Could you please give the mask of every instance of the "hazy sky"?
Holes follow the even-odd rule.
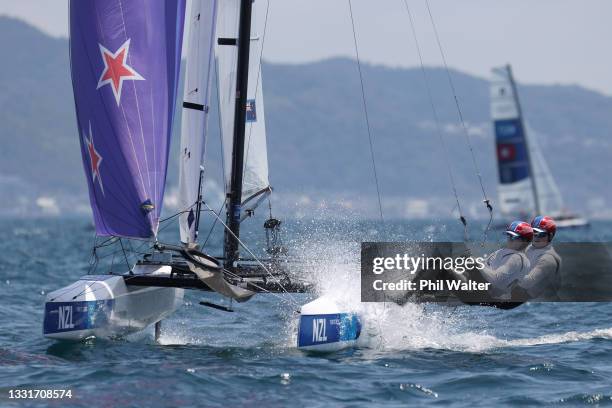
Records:
[[[448,61],[450,66],[480,76],[487,76],[491,67],[509,62],[513,64],[515,73],[519,82],[579,84],[612,95],[612,23],[612,0],[429,0]],[[267,61],[296,63],[336,56],[354,56],[353,42],[347,0],[270,0],[270,10],[264,57]],[[352,0],[355,15],[361,58],[366,61],[393,66],[414,66],[418,64],[407,15],[402,0]],[[67,36],[67,0],[0,0],[0,13],[20,17],[49,33],[58,36]],[[442,65],[425,5],[425,0],[407,0],[414,17],[418,35],[427,65]],[[267,0],[256,0],[258,22],[261,29]]]

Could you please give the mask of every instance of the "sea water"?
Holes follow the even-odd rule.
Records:
[[[89,219],[53,218],[30,220],[0,220],[0,406],[178,406],[370,406],[383,403],[390,406],[438,404],[455,406],[612,404],[612,305],[605,303],[567,303],[529,304],[507,311],[476,307],[451,308],[431,305],[360,304],[359,247],[360,240],[401,241],[409,239],[428,240],[462,240],[461,226],[434,227],[425,222],[389,221],[385,224],[344,221],[317,223],[296,220],[287,223],[285,244],[304,258],[304,271],[315,284],[317,293],[327,295],[363,316],[364,328],[357,348],[330,354],[308,354],[296,349],[296,310],[314,297],[308,294],[261,295],[244,304],[233,304],[234,314],[199,306],[200,299],[225,302],[214,294],[188,291],[183,307],[163,324],[160,344],[155,343],[152,329],[124,339],[109,340],[99,339],[76,344],[56,342],[42,337],[43,302],[47,292],[71,283],[89,270],[93,230]],[[9,399],[10,389],[70,389],[73,398],[53,401]],[[612,240],[612,223],[600,223],[588,230],[559,232],[559,240]],[[244,236],[260,252],[265,238],[261,231],[249,231]],[[213,237],[207,245],[219,251],[221,237]],[[123,261],[121,253],[113,259],[114,269]],[[481,239],[477,227],[471,233],[474,239]],[[176,234],[165,231],[162,235],[173,239]]]

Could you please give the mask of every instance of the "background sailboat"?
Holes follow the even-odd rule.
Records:
[[[569,212],[565,209],[561,194],[532,131],[526,127],[510,65],[494,69],[490,87],[491,111],[496,141],[499,183],[498,188],[500,210],[505,217],[529,219],[538,214],[545,214],[555,218],[558,227],[578,227],[588,225],[588,221],[584,218]]]

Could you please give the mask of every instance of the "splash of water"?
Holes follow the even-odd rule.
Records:
[[[587,341],[594,338],[612,339],[612,329],[600,329],[587,332],[570,332],[544,335],[539,337],[518,339],[504,339],[489,333],[491,314],[495,315],[504,311],[488,310],[469,310],[467,306],[456,309],[443,306],[408,303],[401,306],[394,303],[361,303],[360,256],[360,242],[366,239],[358,230],[348,231],[335,229],[336,225],[332,223],[326,227],[316,226],[300,245],[301,252],[311,261],[308,265],[308,278],[314,283],[317,295],[326,297],[336,303],[341,310],[359,315],[362,325],[362,333],[357,346],[379,350],[416,350],[429,348],[470,352],[482,352],[499,348],[520,347],[581,341]],[[288,330],[291,344],[295,344],[297,322],[293,320]],[[346,226],[345,220],[338,224]]]

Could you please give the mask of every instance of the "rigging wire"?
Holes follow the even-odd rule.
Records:
[[[474,150],[468,130],[464,120],[463,114],[459,102],[457,94],[450,72],[435,21],[430,7],[429,0],[425,0],[425,2],[436,40],[441,57],[442,58],[446,73],[454,99],[458,114],[462,127],[470,152],[474,168],[481,187],[483,198],[483,202],[489,212],[489,221],[484,231],[483,241],[483,245],[487,238],[487,234],[492,224],[493,218],[493,209],[491,201],[488,197],[486,191],[479,166],[475,156]]]
[[[241,241],[239,237],[237,237],[219,216],[217,216],[215,212],[205,203],[204,204],[208,209],[217,219],[224,227],[233,237],[261,266],[274,280],[275,278],[272,273],[259,259],[250,249],[249,247],[245,245],[243,241]],[[297,305],[297,302],[280,281],[278,281],[279,285],[284,292],[289,295],[289,296]]]
[[[375,181],[381,222],[384,222],[381,195],[377,171],[370,123],[369,118],[362,72],[355,26],[351,0],[348,0],[349,10],[353,35],[355,52],[358,69],[359,73],[362,99],[368,136],[373,172]]]
[[[411,28],[415,43],[420,65],[421,71],[431,107],[432,112],[434,119],[436,131],[441,144],[452,190],[456,203],[459,214],[459,219],[462,224],[464,229],[464,240],[468,241],[468,232],[467,221],[462,210],[451,165],[450,157],[447,146],[442,133],[440,123],[438,112],[435,106],[431,89],[426,71],[420,46],[418,39],[414,22],[407,0],[403,0],[404,5],[409,18]]]
[[[131,269],[129,261],[127,257],[127,256],[123,243],[122,239],[119,239],[119,242],[123,253],[128,270],[130,270]]]
[[[291,303],[295,306],[299,307],[301,305],[293,299],[294,298],[288,299],[279,295],[278,294],[268,290],[250,281],[249,280],[248,284],[257,288],[264,292],[274,296],[278,298],[282,301]],[[223,271],[227,274],[233,277],[242,281],[244,277],[243,277],[232,272],[224,268],[223,267]],[[280,282],[278,279],[277,281],[280,286]]]
[[[166,222],[182,214],[187,213],[195,206],[197,205],[197,201],[191,205],[186,209],[178,212],[160,220],[159,223],[161,224]]]
[[[217,222],[217,218],[215,218],[206,238],[202,244],[202,247],[205,247],[212,234]],[[217,217],[220,215],[227,202],[227,197],[222,203],[219,209],[216,213]]]
[[[112,254],[111,264],[109,270],[110,273],[113,273],[113,269],[115,262],[115,255],[117,252],[118,251],[114,251]]]
[[[109,272],[113,275],[112,268],[114,267],[115,259],[116,254],[121,251],[125,254],[121,240],[121,238],[113,236],[109,238],[104,241],[105,243],[109,241],[114,239],[115,241],[109,244],[105,244],[108,246],[117,242],[121,244],[122,249],[101,257],[104,258],[112,255],[112,258]],[[87,292],[94,293],[101,289],[106,289],[104,286],[99,288],[91,291],[92,286],[96,283],[95,281],[88,284],[78,293],[72,297],[73,300]],[[94,267],[94,273],[97,268],[98,262],[100,258],[96,252],[97,247],[92,248],[92,257],[94,260],[93,265],[90,261],[90,270],[87,274],[91,275],[91,268]],[[59,298],[68,293],[73,289],[73,285],[69,285],[53,298],[49,301],[54,301]],[[123,279],[126,283],[131,277],[127,277]],[[97,241],[97,237],[96,235],[93,242]],[[129,262],[128,264],[128,271],[129,269]],[[126,263],[127,261],[127,255],[126,257]]]
[[[270,295],[274,296],[278,298],[285,303],[289,303],[299,308],[300,304],[292,297],[289,299],[281,296],[274,292],[267,290],[267,289],[252,282],[248,282],[248,284]],[[107,288],[103,286],[96,289],[92,290],[91,289],[95,282],[93,282],[86,286],[83,290],[73,297],[73,300],[85,293],[94,294],[101,290],[107,290]],[[224,273],[225,273],[237,279],[242,279],[243,277],[239,275],[233,273],[227,269],[223,269]],[[118,276],[122,276],[126,284],[132,279],[136,278],[137,275],[128,276],[122,275],[116,275]],[[63,292],[55,298],[50,300],[52,301],[58,298],[72,289],[72,287]],[[282,288],[282,285],[279,280],[275,278],[275,280]]]
[[[137,251],[144,245],[150,244],[150,241],[144,241],[134,250],[130,239],[128,241],[129,249],[124,247],[122,238],[117,237],[111,237],[103,241],[104,246],[108,246],[119,243],[120,248],[108,254],[100,256],[94,250],[103,246],[95,246],[91,256],[95,256],[95,266],[98,260],[112,256],[111,267],[111,275],[114,262],[115,256],[121,252],[124,256],[129,269],[127,253],[131,253],[144,254]],[[284,302],[290,303],[294,306],[299,307],[300,305],[291,294],[283,285],[281,281],[275,276],[269,270],[250,250],[244,243],[239,240],[238,241],[264,269],[290,298],[288,299],[266,289],[250,281],[249,284],[262,291],[278,298]],[[98,289],[90,290],[94,283],[86,285],[86,287],[72,298],[76,298],[89,291],[92,294],[104,289],[103,287]],[[226,269],[223,269],[225,273],[234,278],[239,279],[244,278]],[[204,203],[209,208],[202,211],[211,211],[219,221],[227,228],[217,214]],[[137,276],[129,276],[121,275],[126,283]],[[70,291],[73,288],[68,288],[59,294],[56,298]],[[163,227],[165,228],[173,224],[168,224]],[[166,220],[173,218],[175,215],[167,218]],[[222,210],[222,206],[219,212]]]
[[[115,262],[114,260],[117,254],[123,253],[127,260],[127,253],[134,253],[144,255],[146,253],[138,252],[141,247],[152,242],[147,240],[142,242],[135,250],[130,240],[128,240],[129,248],[124,248],[121,237],[110,237],[103,242],[104,246],[110,246],[119,243],[120,248],[108,254],[100,256],[94,250],[100,246],[95,247],[91,257],[95,257],[95,262],[92,266],[96,266],[99,259],[103,259],[108,257],[112,257],[111,266],[111,274],[113,274],[112,269]],[[271,273],[243,243],[239,241],[242,246],[253,256],[281,288],[286,293],[290,295],[290,299],[285,298],[263,287],[251,282],[248,283],[261,291],[279,298],[281,301],[292,304],[294,306],[299,307],[300,305],[287,290],[278,278]],[[86,287],[72,298],[76,298],[84,293],[88,292],[92,294],[105,289],[103,287],[92,290],[93,283],[86,285]],[[226,274],[236,279],[242,280],[244,277],[236,274],[226,269],[223,269]],[[121,274],[121,275],[126,283],[132,279],[137,277],[137,274],[132,276]],[[56,298],[60,297],[64,294],[69,292],[72,288],[69,288],[61,292]],[[219,218],[211,208],[201,210],[213,212],[217,218]],[[173,224],[166,224],[165,228]]]

